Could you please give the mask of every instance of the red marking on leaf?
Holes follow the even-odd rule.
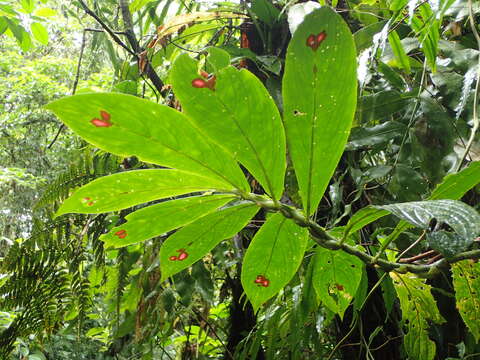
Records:
[[[88,201],[92,199],[89,197],[84,197],[83,199],[84,201]]]
[[[268,287],[270,283],[271,282],[267,279],[265,279],[264,281],[263,279],[262,286],[264,287]]]
[[[197,78],[193,80],[192,81],[192,86],[196,88],[203,88],[207,87],[207,82],[203,79]]]
[[[186,251],[185,250],[184,248],[183,248],[179,249],[178,249],[175,251],[181,253]]]
[[[338,284],[335,284],[336,288],[341,291],[345,290],[344,289],[344,287],[340,284],[336,283]]]
[[[318,46],[324,41],[327,36],[326,32],[324,31],[323,31],[319,33],[316,38],[316,41],[318,45],[316,46]]]
[[[263,283],[263,282],[265,279],[263,275],[258,275],[254,281],[256,284],[260,284]]]
[[[169,260],[174,261],[178,260],[177,259],[177,256],[173,256],[175,255],[171,256],[170,255]]]
[[[90,121],[94,126],[99,127],[109,127],[113,124],[107,121],[96,118],[94,118]]]
[[[207,81],[206,84],[206,88],[207,86],[210,90],[215,91],[216,78],[215,76],[211,76]]]
[[[316,39],[315,35],[311,34],[307,37],[306,44],[308,47],[312,47],[312,48],[314,47],[316,43]]]
[[[203,78],[207,79],[209,76],[209,75],[206,71],[202,70],[200,70],[200,74]]]
[[[100,114],[103,121],[104,120],[106,122],[110,122],[111,115],[107,112],[103,110],[100,110]]]
[[[92,201],[90,201],[86,204],[89,206],[95,205],[94,204],[94,202]]]
[[[306,46],[312,48],[312,50],[316,51],[320,45],[325,39],[327,36],[326,32],[324,31],[321,32],[315,36],[314,34],[310,34],[307,38],[306,42]]]
[[[181,252],[178,256],[178,260],[181,261],[185,260],[185,259],[189,256],[187,252]]]
[[[127,235],[127,231],[123,229],[118,231],[113,235],[119,236],[117,237],[121,239],[122,239],[126,237]]]

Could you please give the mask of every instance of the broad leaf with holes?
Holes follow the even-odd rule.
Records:
[[[238,70],[232,66],[225,67],[208,76],[198,72],[198,63],[187,55],[183,54],[176,59],[170,75],[175,93],[180,101],[185,112],[205,134],[209,136],[220,146],[226,149],[236,159],[243,164],[260,183],[269,195],[276,199],[280,198],[283,190],[285,167],[285,138],[284,131],[278,110],[273,100],[258,78],[245,69]]]
[[[429,339],[428,332],[429,326],[428,322],[433,322],[439,324],[443,323],[444,319],[439,312],[434,299],[431,293],[431,286],[425,284],[425,280],[418,278],[411,274],[404,274],[390,273],[396,291],[399,298],[402,312],[402,318],[408,330],[407,334],[404,339],[404,343],[405,349],[410,358],[415,359],[430,360],[434,359],[436,346],[434,342]]]
[[[456,305],[462,318],[477,342],[480,340],[480,298],[479,294],[480,288],[480,263],[469,260],[465,260],[452,264],[453,283],[455,291]]]
[[[248,185],[239,167],[231,157],[212,143],[181,113],[169,107],[161,105],[133,96],[115,93],[96,93],[77,95],[63,98],[47,105],[47,109],[52,110],[63,122],[84,139],[103,150],[122,156],[135,156],[144,161],[185,171],[217,180],[219,189],[235,189],[248,190]]]
[[[119,210],[150,201],[194,192],[211,190],[223,185],[220,180],[199,176],[183,171],[171,169],[151,169],[123,172],[99,178],[76,190],[61,206],[57,212],[56,216],[68,213],[96,214],[106,212]]]
[[[315,211],[345,148],[355,111],[357,94],[356,63],[356,53],[353,38],[348,27],[339,15],[329,7],[323,7],[306,16],[304,22],[298,26],[288,47],[283,81],[284,119],[289,149],[294,165],[305,212],[309,216]]]
[[[265,223],[252,240],[248,248],[243,261],[241,279],[243,287],[255,311],[267,300],[278,293],[293,277],[302,261],[308,239],[308,232],[306,228],[300,227],[291,220],[286,218],[278,213],[269,217]]]
[[[160,261],[162,280],[163,280],[177,273],[193,264],[204,256],[220,242],[235,235],[244,227],[245,227],[258,210],[257,206],[250,203],[244,203],[219,210],[203,217],[184,227],[168,238],[163,244],[160,251]]]
[[[223,195],[209,195],[184,198],[176,200],[167,201],[138,210],[126,216],[127,222],[119,226],[115,227],[107,234],[101,236],[100,239],[105,242],[105,247],[113,246],[118,248],[150,239],[190,223],[201,217],[210,213],[232,200],[233,196]]]
[[[313,279],[313,283],[318,299],[329,309],[343,318],[343,314],[355,295],[362,279],[362,270],[364,263],[356,257],[341,251],[332,251],[321,247],[317,248],[314,260]]]
[[[451,227],[459,236],[472,241],[480,232],[480,215],[471,207],[459,201],[451,200],[433,200],[427,201],[401,203],[374,207],[386,210],[405,221],[413,225],[424,229],[428,229],[431,221],[434,219],[439,223],[443,222]]]

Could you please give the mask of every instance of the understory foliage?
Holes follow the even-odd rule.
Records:
[[[480,238],[477,94],[479,81],[480,45],[476,22],[479,8],[469,2],[448,0],[436,2],[392,1],[276,2],[257,0],[244,4],[220,3],[209,11],[199,2],[109,1],[104,7],[79,0],[77,6],[101,27],[92,36],[93,47],[103,43],[114,70],[115,82],[110,92],[81,91],[48,103],[48,109],[85,142],[69,169],[50,181],[34,208],[40,213],[24,231],[29,238],[10,241],[2,249],[0,353],[5,357],[14,354],[31,358],[138,359],[208,358],[213,359],[315,359],[322,358],[455,359],[472,358],[480,353],[479,305]],[[2,19],[14,33],[15,9]],[[18,168],[15,181],[33,181]],[[112,11],[118,5],[122,26]]]

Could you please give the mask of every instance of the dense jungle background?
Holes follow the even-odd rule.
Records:
[[[25,360],[112,359],[480,359],[480,249],[480,223],[459,225],[479,230],[465,241],[455,236],[458,208],[445,206],[447,219],[432,218],[424,228],[405,225],[405,216],[377,216],[369,206],[442,199],[462,200],[478,216],[480,205],[480,152],[478,106],[480,50],[480,2],[471,0],[267,0],[213,1],[165,0],[0,0],[0,358]],[[125,221],[127,216],[142,205],[100,214],[69,214],[53,217],[60,205],[77,188],[105,175],[152,167],[135,156],[125,157],[111,154],[84,141],[43,106],[68,95],[107,92],[129,94],[182,111],[182,104],[172,88],[172,64],[184,52],[203,63],[213,47],[227,53],[232,66],[248,70],[260,80],[283,113],[282,85],[288,48],[293,32],[308,13],[321,6],[332,7],[352,32],[356,49],[358,90],[355,117],[345,150],[317,208],[312,211],[311,221],[335,234],[347,227],[357,248],[369,256],[433,271],[413,277],[360,261],[360,272],[346,253],[309,244],[296,274],[281,291],[255,311],[245,294],[241,279],[243,258],[253,238],[268,216],[265,207],[236,235],[220,243],[202,259],[163,282],[159,258],[160,247],[171,232],[123,247],[108,247],[99,237]],[[328,290],[334,305],[314,289],[315,276],[356,278],[355,295],[342,303],[337,299],[344,285]],[[294,166],[289,157],[282,203],[302,207]],[[314,274],[321,250],[329,260],[323,274]],[[263,194],[262,186],[243,168],[253,192]],[[320,36],[312,49],[325,40]]]

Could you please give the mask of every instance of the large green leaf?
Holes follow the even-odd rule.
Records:
[[[241,279],[243,287],[254,309],[258,309],[264,302],[279,292],[291,279],[294,275],[302,261],[308,239],[308,229],[297,226],[293,221],[278,213],[269,217],[265,223],[252,240],[248,248],[243,262]]]
[[[455,289],[456,305],[464,321],[474,336],[477,343],[480,339],[480,298],[479,294],[480,288],[480,263],[469,260],[465,260],[452,264],[453,284]]]
[[[473,240],[480,232],[480,216],[475,209],[459,201],[453,200],[433,200],[429,201],[425,201],[401,203],[379,206],[374,207],[386,210],[405,221],[413,225],[424,229],[428,229],[431,221],[435,219],[438,223],[442,222],[447,224],[459,235],[467,239]]]
[[[426,284],[424,279],[418,278],[411,274],[404,274],[390,273],[396,291],[399,298],[402,312],[402,319],[407,324],[408,332],[404,339],[405,350],[411,359],[433,360],[435,353],[435,344],[428,336],[429,321],[439,324],[445,321],[439,312],[434,299],[431,293],[431,286]]]
[[[77,95],[63,98],[47,105],[61,120],[87,141],[102,149],[121,156],[130,156],[135,155],[144,161],[191,172],[223,182],[219,188],[226,189],[236,188],[248,191],[248,185],[239,167],[231,157],[208,140],[198,130],[185,116],[174,109],[132,96],[118,93],[96,93]]]
[[[361,260],[354,256],[341,251],[333,251],[319,247],[316,252],[314,261],[315,261],[313,273],[313,284],[319,300],[328,308],[342,318],[345,311],[356,293],[361,281],[364,264]]]
[[[250,203],[244,203],[239,205],[220,210],[205,216],[184,227],[168,238],[161,247],[160,254],[160,261],[162,280],[163,280],[177,273],[193,264],[204,256],[220,242],[237,234],[250,220],[258,210],[257,206]]]
[[[283,83],[284,117],[290,154],[293,161],[305,212],[308,216],[314,212],[323,194],[345,148],[354,115],[357,95],[356,64],[356,53],[353,38],[347,26],[339,15],[330,8],[323,7],[306,16],[304,22],[297,28],[288,48]]]
[[[286,165],[285,158],[285,137],[279,113],[273,100],[258,78],[245,69],[238,70],[231,66],[221,69],[214,74],[215,78],[206,79],[199,75],[197,62],[184,53],[176,59],[170,75],[174,90],[186,114],[190,116],[200,129],[222,147],[228,150],[234,158],[241,162],[252,174],[272,197],[279,199],[283,191],[284,174]],[[210,87],[199,88],[192,85],[202,86],[208,80]]]
[[[118,248],[153,238],[190,223],[203,216],[209,214],[233,199],[233,197],[228,195],[208,195],[206,196],[197,196],[168,201],[138,210],[126,216],[127,222],[111,229],[109,233],[101,236],[100,239],[105,242],[105,247],[113,246]]]
[[[469,166],[458,173],[447,175],[439,185],[434,190],[428,200],[449,199],[456,200],[461,198],[464,194],[480,182],[480,162],[473,162]],[[371,210],[363,210],[363,209],[358,212],[363,212],[357,216],[356,215],[348,222],[346,229],[354,226],[357,221],[361,220],[363,227],[379,218],[381,213],[372,212],[372,216],[367,218],[363,217]],[[396,239],[400,234],[411,226],[408,222],[402,220],[397,225],[394,231],[389,236],[386,242],[387,244]],[[384,211],[378,209],[376,211]]]
[[[158,199],[194,192],[211,190],[221,186],[222,182],[178,170],[166,169],[152,169],[148,170],[138,170],[119,173],[99,178],[76,190],[61,206],[57,212],[57,216],[67,213],[74,213],[93,214],[124,209],[139,204]]]
[[[468,191],[479,183],[480,183],[480,161],[472,162],[468,167],[457,173],[447,175],[439,185],[433,191],[429,198],[430,200],[447,199],[459,199]]]

